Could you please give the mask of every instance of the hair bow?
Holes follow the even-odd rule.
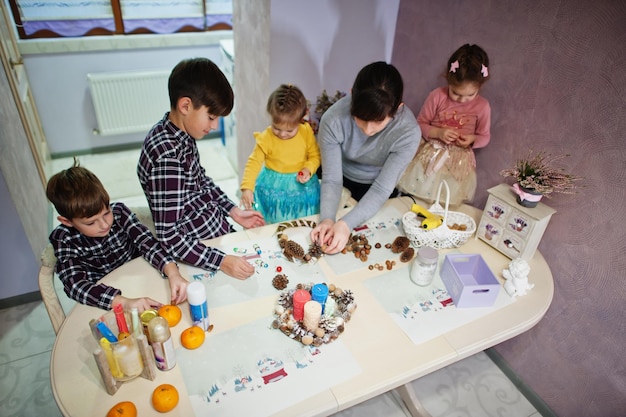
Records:
[[[459,67],[459,64],[458,59],[450,64],[450,67],[449,72],[456,73],[456,69],[460,68]]]
[[[488,67],[486,67],[483,63],[482,65],[481,72],[484,78],[488,77],[489,73],[488,72]]]

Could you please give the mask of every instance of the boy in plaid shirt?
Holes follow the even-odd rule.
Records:
[[[46,193],[59,215],[57,218],[61,224],[54,229],[49,238],[57,257],[56,271],[64,285],[64,289],[67,295],[80,303],[109,310],[115,305],[121,303],[126,311],[135,307],[140,311],[161,307],[162,303],[147,297],[137,298],[128,298],[122,295],[121,290],[96,282],[105,275],[134,258],[141,256],[155,268],[168,278],[171,291],[171,304],[177,304],[186,300],[186,289],[188,282],[180,274],[174,259],[162,248],[160,243],[152,234],[123,203],[110,203],[108,194],[99,180],[92,172],[79,166],[75,160],[74,166],[56,174],[48,181]]]
[[[212,130],[217,129],[219,117],[228,115],[233,108],[234,98],[232,89],[223,73],[213,62],[205,58],[195,58],[181,61],[171,72],[168,83],[170,109],[148,134],[143,144],[137,168],[138,177],[149,204],[155,224],[157,237],[175,257],[187,263],[211,271],[221,270],[228,275],[240,279],[246,279],[254,273],[254,267],[242,257],[226,254],[218,249],[204,245],[201,241],[235,231],[226,218],[230,217],[246,229],[264,225],[264,219],[258,211],[239,209],[206,173],[200,163],[196,140],[200,140]]]

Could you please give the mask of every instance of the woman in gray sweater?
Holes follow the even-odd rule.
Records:
[[[320,223],[311,231],[311,239],[324,247],[327,254],[337,253],[343,249],[353,228],[360,225],[372,217],[392,194],[400,177],[415,154],[421,139],[421,131],[411,110],[402,103],[403,83],[401,75],[393,65],[382,62],[375,62],[364,67],[358,74],[352,87],[351,94],[339,100],[325,112],[320,122],[318,141],[321,152],[323,170],[321,192]],[[358,204],[341,219],[336,218],[343,185],[349,189]]]

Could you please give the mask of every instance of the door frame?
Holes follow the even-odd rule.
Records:
[[[0,43],[0,59],[4,68],[11,90],[28,142],[42,185],[45,189],[47,182],[46,164],[50,159],[50,153],[27,77],[23,59],[20,53],[13,26],[13,21],[4,1],[0,1],[0,32],[1,36]]]

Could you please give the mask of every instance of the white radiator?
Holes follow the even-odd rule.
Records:
[[[146,133],[170,109],[167,83],[170,71],[147,71],[125,72],[99,73],[88,74],[89,85],[94,106],[98,126],[93,132],[102,136],[141,132]]]

